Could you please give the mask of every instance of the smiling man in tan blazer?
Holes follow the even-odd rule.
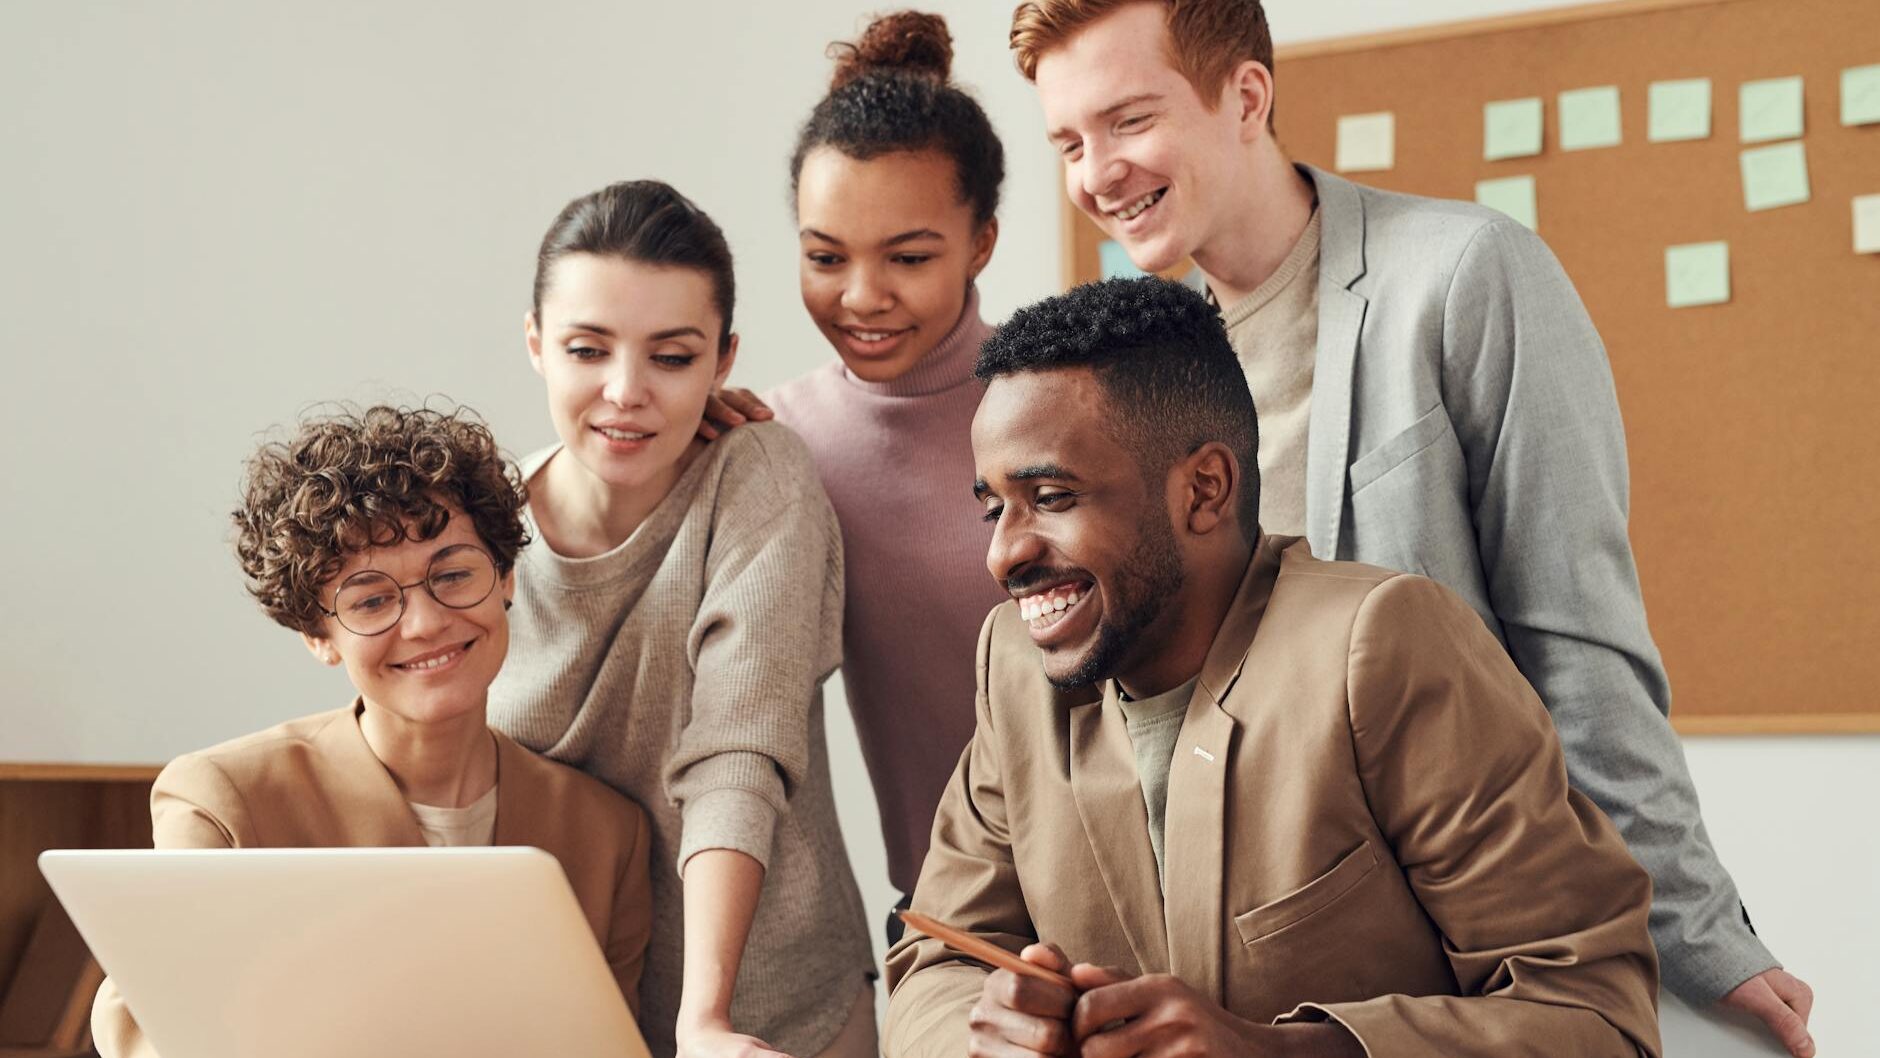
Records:
[[[982,350],[978,371],[990,384],[972,431],[980,497],[995,525],[987,566],[1015,599],[989,616],[979,645],[977,731],[944,796],[912,906],[1071,977],[1074,989],[986,967],[912,935],[889,955],[888,1058],[1185,1055],[1511,1056],[1657,1054],[1656,963],[1646,926],[1650,883],[1601,812],[1568,787],[1560,747],[1544,708],[1474,611],[1434,581],[1355,564],[1315,561],[1302,542],[1259,533],[1255,411],[1216,312],[1192,291],[1154,279],[1087,286],[1020,311]]]

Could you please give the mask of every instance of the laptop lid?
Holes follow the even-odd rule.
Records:
[[[356,849],[53,851],[40,856],[41,870],[155,1048],[168,1058],[331,1058],[338,1055],[452,1056],[580,1055],[601,1058],[648,1058],[647,1048],[557,860],[533,848],[454,848],[446,849]]]

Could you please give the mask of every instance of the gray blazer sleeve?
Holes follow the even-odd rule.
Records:
[[[1627,530],[1629,487],[1623,427],[1604,346],[1566,274],[1541,239],[1516,223],[1496,220],[1479,230],[1460,256],[1444,306],[1443,395],[1467,461],[1469,494],[1484,578],[1510,654],[1552,712],[1574,784],[1612,818],[1655,884],[1650,929],[1661,957],[1663,982],[1680,997],[1705,1006],[1777,961],[1749,928],[1734,884],[1710,845],[1679,741],[1668,722],[1670,691],[1660,657],[1650,636]]]

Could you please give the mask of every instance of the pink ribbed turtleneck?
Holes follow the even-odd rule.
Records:
[[[780,420],[804,437],[842,527],[846,560],[844,685],[878,802],[891,882],[906,894],[915,886],[941,792],[974,730],[975,644],[988,610],[1007,598],[985,569],[990,533],[972,493],[974,474],[969,428],[984,387],[971,376],[980,345],[994,330],[980,319],[975,289],[954,329],[907,374],[882,384],[860,381],[838,359],[765,395]]]

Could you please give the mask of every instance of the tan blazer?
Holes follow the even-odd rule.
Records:
[[[1014,604],[990,614],[980,639],[977,730],[942,800],[913,907],[1015,950],[1038,938],[1055,942],[1075,960],[1175,975],[1247,1020],[1337,1019],[1377,1058],[1657,1054],[1655,955],[1647,931],[1649,883],[1605,816],[1568,786],[1560,749],[1546,712],[1477,614],[1434,581],[1354,564],[1317,561],[1293,539],[1264,538],[1209,652],[1171,760],[1166,813],[1166,895],[1159,885],[1133,753],[1112,682],[1099,701],[1062,695],[1049,686]],[[987,970],[911,933],[888,956],[890,999],[884,1051],[891,1058],[958,1058]]]
[[[158,849],[230,848],[422,847],[426,843],[406,800],[360,733],[357,701],[353,707],[307,717],[176,759],[159,774],[152,791],[153,842]],[[651,926],[650,829],[641,808],[602,783],[574,769],[535,754],[496,732],[498,784],[494,845],[538,847],[558,859],[628,1003],[637,1015],[640,975]],[[93,1006],[93,1034],[101,1058],[155,1058],[156,1052],[141,1032],[112,982],[107,978]]]

